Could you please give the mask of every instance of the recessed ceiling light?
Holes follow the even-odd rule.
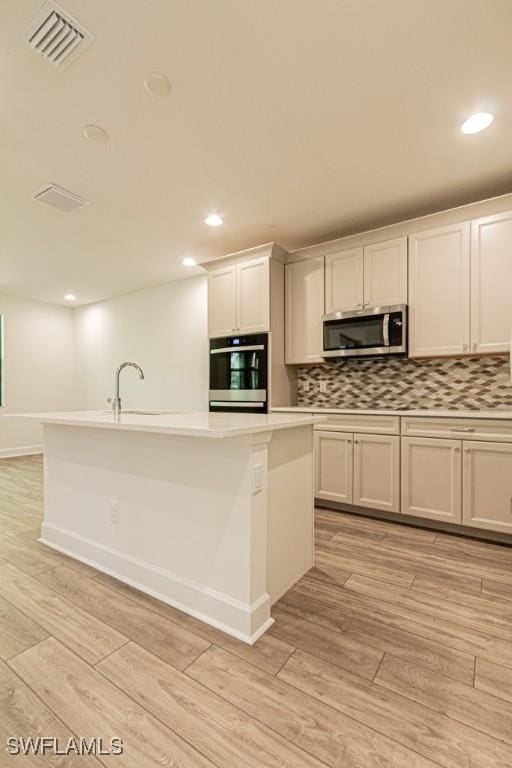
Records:
[[[144,80],[144,87],[150,94],[161,97],[169,94],[171,90],[171,84],[169,80],[165,75],[158,73],[149,73]]]
[[[187,257],[182,260],[182,264],[185,266],[190,267],[196,266],[197,263],[196,260],[191,257]]]
[[[494,119],[494,117],[491,113],[485,112],[478,112],[468,117],[461,125],[460,130],[465,134],[472,134],[480,132],[490,126]]]
[[[74,294],[70,293],[69,293],[64,296],[65,300],[70,302],[74,302],[78,299],[77,298]]]
[[[223,218],[219,215],[215,213],[212,213],[205,218],[204,221],[207,225],[214,227],[221,226],[223,223]]]
[[[91,141],[98,143],[106,143],[109,137],[107,131],[100,126],[92,125],[86,125],[83,129],[83,134],[85,138]]]

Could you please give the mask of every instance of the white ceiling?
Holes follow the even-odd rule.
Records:
[[[202,260],[274,239],[290,250],[329,238],[512,190],[512,0],[138,0],[61,0],[62,5],[94,34],[95,42],[65,73],[57,70],[19,43],[18,37],[41,4],[40,0],[0,0],[0,166],[3,185],[0,209],[0,290],[60,303],[70,290],[84,303],[191,274],[180,262],[187,255]],[[68,215],[31,201],[31,193],[51,181],[92,201],[90,206]],[[464,137],[457,127],[469,113],[481,110],[495,112],[495,123],[483,134]],[[167,73],[173,84],[172,95],[161,100],[144,91],[143,76],[152,71]],[[90,122],[105,127],[111,138],[107,144],[91,144],[82,137],[82,127]],[[202,223],[205,215],[214,210],[224,214],[226,226],[213,230]]]

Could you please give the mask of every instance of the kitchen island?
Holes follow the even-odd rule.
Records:
[[[41,542],[100,570],[251,644],[272,625],[270,606],[313,565],[313,424],[320,419],[310,414],[124,413],[118,416],[101,411],[82,411],[66,413],[26,414],[17,417],[35,419],[43,424],[45,498]]]

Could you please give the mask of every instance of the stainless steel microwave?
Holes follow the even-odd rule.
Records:
[[[393,305],[347,312],[339,312],[323,316],[323,358],[335,357],[370,356],[394,354],[407,354],[407,305]]]

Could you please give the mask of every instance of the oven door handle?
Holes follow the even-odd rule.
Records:
[[[389,339],[389,331],[390,313],[385,313],[383,321],[383,342],[385,347],[389,347],[390,344]]]
[[[224,353],[246,351],[261,351],[265,349],[264,345],[251,345],[247,346],[236,346],[220,348],[210,350],[211,355]]]

